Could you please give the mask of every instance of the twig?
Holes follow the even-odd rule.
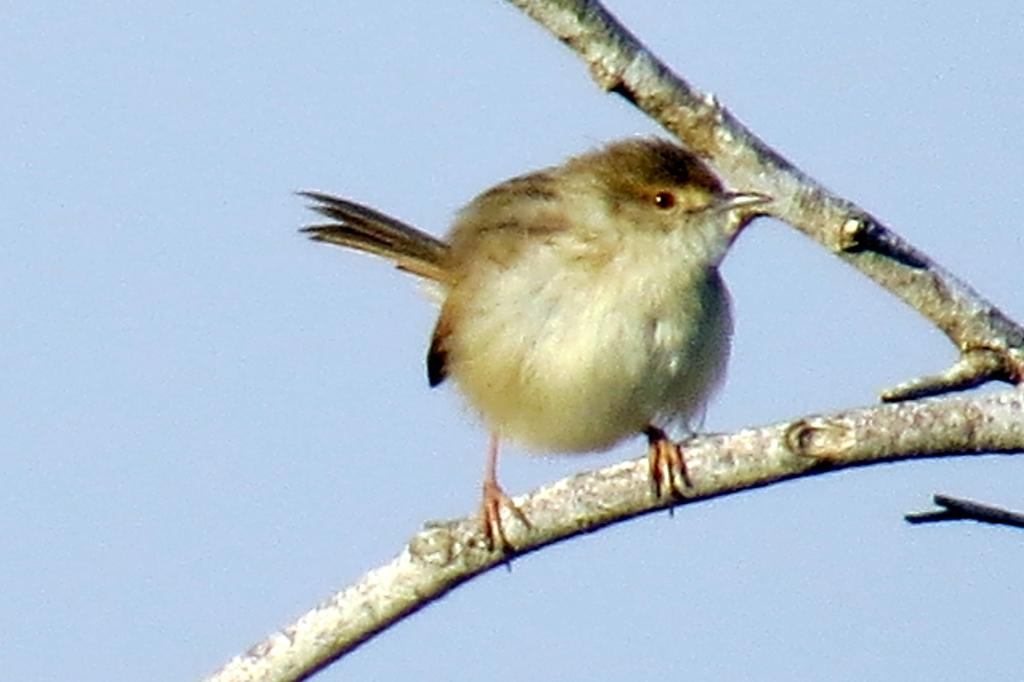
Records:
[[[943,510],[907,514],[904,519],[911,524],[919,524],[963,520],[972,520],[985,523],[1005,525],[1024,528],[1024,513],[1015,512],[982,503],[940,494],[936,494],[933,499],[935,504]]]

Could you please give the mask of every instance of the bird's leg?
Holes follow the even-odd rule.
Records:
[[[682,488],[677,484],[680,479],[685,487],[693,487],[687,468],[684,455],[679,444],[671,440],[663,430],[653,425],[648,425],[644,430],[649,445],[648,456],[650,478],[654,495],[660,498],[663,493],[669,493],[676,497],[683,497]]]
[[[499,444],[499,438],[497,434],[492,432],[487,454],[485,473],[482,486],[483,490],[481,513],[484,533],[488,540],[492,549],[515,549],[506,537],[501,519],[501,510],[503,506],[516,516],[529,529],[530,524],[526,516],[500,486],[497,480],[497,463]]]

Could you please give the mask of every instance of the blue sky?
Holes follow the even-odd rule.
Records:
[[[112,3],[19,3],[5,8],[0,26],[0,159],[0,278],[2,481],[0,485],[0,667],[11,680],[196,679],[393,555],[424,520],[464,515],[475,509],[486,436],[451,391],[428,390],[422,361],[435,314],[413,280],[374,260],[309,243],[295,232],[310,217],[292,191],[315,187],[367,202],[437,234],[475,193],[509,176],[613,139],[658,129],[619,99],[599,93],[572,54],[508,5],[491,0],[413,9],[411,2],[337,3],[299,7],[180,3],[173,8]],[[1024,509],[1024,464],[1007,456],[880,466],[798,481],[644,518],[528,557],[466,586],[373,641],[316,679],[644,679],[663,674],[690,679],[1020,679],[1024,548],[1016,531],[965,524],[911,529],[900,520],[940,491]],[[1017,318],[1024,319],[1021,227],[1024,138],[1024,14],[1015,3],[679,2],[610,2],[622,20],[686,78],[716,95],[763,138],[827,185],[866,207]],[[723,265],[738,321],[729,379],[707,414],[706,428],[719,431],[869,403],[883,387],[945,367],[955,356],[943,336],[896,300],[784,225],[761,221],[744,233]],[[511,493],[644,452],[635,441],[604,455],[548,459],[507,452],[501,479]]]

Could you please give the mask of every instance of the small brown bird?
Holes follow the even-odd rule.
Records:
[[[678,480],[690,485],[681,451],[662,429],[697,417],[724,374],[732,328],[729,297],[717,268],[734,238],[769,199],[762,194],[729,192],[701,161],[673,143],[659,139],[629,139],[568,160],[564,164],[513,178],[480,194],[460,212],[445,241],[360,204],[317,192],[301,192],[330,223],[304,227],[312,239],[364,251],[392,260],[399,268],[441,285],[443,301],[426,359],[428,382],[434,387],[451,377],[491,431],[483,489],[483,529],[493,545],[509,546],[501,521],[502,505],[529,524],[497,483],[496,466],[500,438],[543,452],[583,452],[607,449],[627,437],[642,434],[648,438],[651,478],[656,494],[681,491]]]

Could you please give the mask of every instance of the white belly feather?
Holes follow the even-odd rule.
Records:
[[[597,263],[582,259],[566,267],[565,251],[548,249],[481,277],[470,277],[460,285],[460,323],[449,340],[449,370],[469,401],[501,436],[540,451],[588,451],[606,448],[654,423],[663,425],[698,414],[723,373],[729,350],[731,323],[727,293],[716,270],[702,270],[697,276],[678,266],[687,255],[662,234],[657,241],[631,244],[631,252],[618,251],[613,259]]]

